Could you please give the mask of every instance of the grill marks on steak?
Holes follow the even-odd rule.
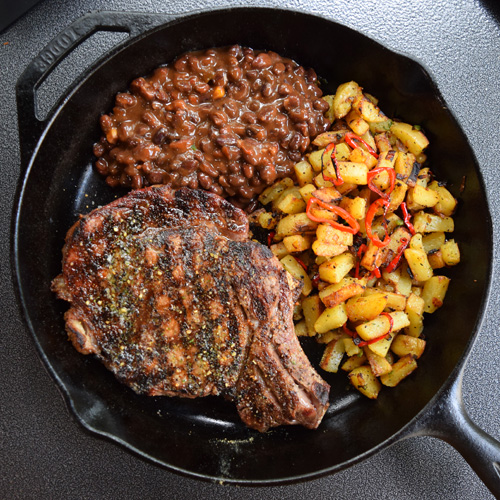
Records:
[[[63,251],[63,272],[52,284],[59,297],[72,303],[64,318],[69,337],[76,349],[84,354],[93,353],[123,382],[140,394],[191,397],[221,395],[234,401],[243,421],[251,427],[263,431],[273,426],[298,423],[310,428],[317,427],[328,405],[328,386],[312,368],[295,335],[292,322],[293,306],[301,290],[266,247],[248,240],[248,224],[245,214],[218,196],[196,190],[182,189],[175,191],[163,186],[136,191],[81,218],[69,231]]]

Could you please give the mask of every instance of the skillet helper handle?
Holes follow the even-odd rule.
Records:
[[[37,89],[57,65],[70,53],[93,34],[100,31],[125,32],[134,37],[156,26],[173,19],[173,15],[163,14],[102,11],[88,13],[77,20],[52,39],[31,62],[20,77],[16,86],[16,92],[21,149],[22,169],[26,170],[30,158],[49,121],[55,107],[50,112],[47,118],[40,118],[37,113],[36,100]]]
[[[448,389],[439,403],[425,418],[423,434],[431,435],[447,442],[455,448],[464,458],[496,498],[500,498],[500,442],[490,436],[476,425],[469,417],[464,406],[462,396],[462,385],[463,369],[460,375]]]

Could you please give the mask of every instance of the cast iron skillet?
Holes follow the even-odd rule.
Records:
[[[399,440],[424,433],[446,440],[459,450],[491,490],[500,495],[500,445],[472,423],[464,410],[461,398],[461,380],[468,353],[479,326],[488,294],[492,247],[491,226],[481,174],[467,140],[426,71],[415,61],[394,53],[358,33],[327,20],[302,13],[274,9],[240,8],[202,13],[173,21],[169,16],[105,12],[88,14],[63,31],[35,58],[18,81],[17,90],[23,168],[13,226],[13,265],[21,307],[41,356],[78,421],[89,431],[109,438],[169,469],[200,478],[255,485],[303,480],[338,471]],[[458,269],[450,270],[452,283],[443,309],[427,319],[428,348],[417,371],[394,390],[384,390],[375,403],[348,389],[345,376],[325,377],[332,386],[330,408],[318,431],[285,426],[261,435],[242,425],[232,404],[213,398],[190,400],[140,397],[118,382],[96,359],[78,354],[66,339],[62,315],[67,306],[49,291],[50,281],[59,273],[64,234],[79,215],[117,196],[92,170],[92,144],[99,138],[98,116],[111,108],[115,93],[126,88],[132,79],[170,61],[185,51],[239,43],[257,49],[270,49],[313,68],[328,81],[325,92],[333,92],[339,83],[353,79],[380,99],[384,112],[424,126],[430,138],[429,162],[467,209],[457,212],[455,238],[459,241],[463,259]],[[125,31],[132,35],[81,76],[69,94],[54,109],[47,120],[36,118],[36,89],[55,66],[80,43],[96,31]],[[317,363],[319,353],[310,347],[310,356]],[[465,177],[465,191],[459,189]]]

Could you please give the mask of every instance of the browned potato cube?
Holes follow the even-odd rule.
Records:
[[[386,386],[390,387],[394,387],[399,384],[399,382],[412,373],[417,367],[417,363],[414,357],[410,353],[397,361],[392,367],[392,371],[387,374],[381,376],[380,381]]]
[[[381,385],[379,381],[375,376],[369,366],[361,366],[354,369],[348,375],[350,381],[354,387],[367,397],[371,399],[376,399],[381,389]]]

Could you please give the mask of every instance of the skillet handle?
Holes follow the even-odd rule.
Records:
[[[433,408],[424,416],[422,421],[416,426],[421,428],[412,434],[430,435],[442,439],[454,447],[464,458],[496,498],[500,498],[500,443],[477,426],[469,417],[464,406],[462,396],[462,389],[463,367],[459,375],[455,380],[445,391],[441,398]]]
[[[21,165],[23,172],[27,167],[31,156],[48,123],[56,105],[48,114],[48,118],[41,119],[37,114],[36,97],[37,89],[57,65],[70,53],[93,34],[100,31],[123,32],[129,33],[130,37],[134,37],[156,26],[171,20],[176,16],[164,14],[101,11],[88,13],[77,20],[60,33],[32,60],[18,80],[16,87],[16,93],[21,150]],[[78,82],[73,83],[74,87]]]

